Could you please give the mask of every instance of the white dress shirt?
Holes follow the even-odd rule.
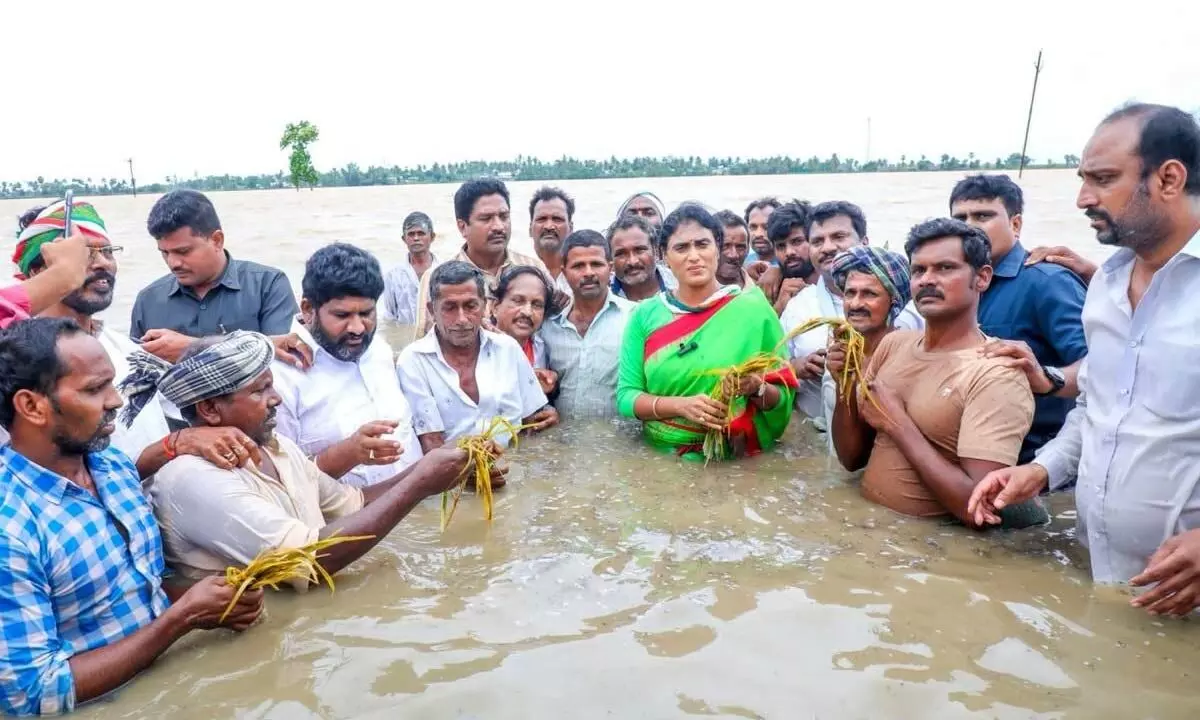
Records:
[[[816,284],[807,286],[788,302],[780,318],[784,334],[813,318],[831,317],[844,318],[843,298],[828,291],[823,275]],[[806,380],[801,382],[796,395],[796,405],[801,412],[824,425],[824,410],[820,380]],[[828,346],[829,328],[820,327],[791,339],[788,344],[790,359],[804,358],[813,353]],[[923,330],[925,326],[924,320],[916,311],[911,301],[901,312],[894,322],[895,328]]]
[[[420,283],[420,279],[410,261],[408,253],[404,253],[400,262],[387,271],[384,277],[385,283],[384,293],[379,303],[382,318],[402,324],[414,324],[417,316],[417,300]],[[431,254],[430,270],[439,263],[437,258]]]
[[[340,478],[341,482],[360,487],[372,485],[392,477],[422,457],[422,450],[413,430],[411,410],[401,390],[392,366],[393,351],[379,333],[375,334],[366,352],[355,362],[341,361],[319,346],[305,326],[296,321],[291,329],[313,350],[313,365],[305,372],[275,360],[272,365],[275,388],[283,400],[278,410],[276,432],[294,442],[307,456],[314,457],[328,448],[350,437],[363,425],[376,420],[390,420],[398,423],[397,429],[386,437],[402,443],[402,456],[390,465],[359,465]]]
[[[1127,249],[1118,250],[1092,278],[1083,310],[1083,323],[1089,351],[1078,374],[1080,396],[1058,436],[1042,448],[1034,461],[1047,469],[1052,490],[1076,480],[1078,537],[1089,549],[1093,578],[1098,582],[1125,582],[1145,569],[1149,557],[1170,537],[1200,527],[1200,362],[1200,310],[1195,303],[1200,291],[1200,237],[1199,233],[1155,275],[1135,310],[1127,297],[1135,253]]]
[[[527,358],[517,342],[507,335],[480,330],[481,343],[475,371],[480,402],[473,401],[461,388],[457,371],[447,363],[440,347],[435,328],[400,352],[396,370],[402,389],[413,411],[413,425],[418,436],[441,431],[447,441],[483,431],[493,418],[499,416],[516,425],[545,406],[547,401]],[[507,446],[509,437],[503,433],[496,441]]]

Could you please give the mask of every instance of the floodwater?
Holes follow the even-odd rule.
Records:
[[[194,633],[121,692],[82,711],[86,718],[557,718],[1192,718],[1200,716],[1197,622],[1157,620],[1128,606],[1125,590],[1091,585],[1084,553],[1074,540],[1072,497],[1053,498],[1054,524],[1032,531],[978,534],[948,523],[903,518],[860,499],[855,484],[828,459],[811,428],[795,422],[780,450],[762,457],[704,468],[650,452],[627,422],[569,424],[528,440],[508,456],[513,470],[489,526],[475,497],[465,497],[447,533],[439,533],[437,500],[426,501],[371,553],[338,577],[337,592],[273,593],[265,620],[246,634]],[[358,243],[378,253],[385,266],[399,253],[398,223],[409,210],[424,209],[436,220],[443,257],[456,245],[449,186],[213,194],[234,254],[284,267],[298,289],[305,256],[334,239]],[[601,228],[627,193],[652,188],[670,204],[689,198],[737,209],[759,194],[857,200],[867,211],[872,242],[898,247],[909,224],[945,212],[945,198],[957,176],[951,173],[563,182],[579,201],[576,226]],[[1104,256],[1073,203],[1076,186],[1070,171],[1028,173],[1027,244],[1066,243],[1097,259]],[[124,255],[111,322],[124,328],[135,289],[164,270],[143,227],[153,197],[98,199]],[[527,248],[525,203],[533,186],[513,183],[516,246]],[[0,213],[13,215],[27,204],[5,201]]]

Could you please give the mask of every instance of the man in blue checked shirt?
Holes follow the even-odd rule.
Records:
[[[223,624],[218,621],[234,594],[223,578],[209,578],[170,601],[163,585],[164,562],[161,538],[135,466],[124,454],[108,447],[121,397],[111,384],[115,372],[102,345],[70,319],[35,318],[16,324],[0,336],[0,422],[12,436],[10,444],[0,449],[0,712],[18,715],[58,714],[114,690],[131,679],[191,630],[222,626],[243,631],[257,620],[262,606],[262,591],[246,592]]]

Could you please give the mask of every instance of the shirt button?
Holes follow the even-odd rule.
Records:
[[[207,305],[202,303],[202,304],[198,305],[201,310],[205,310],[207,306]]]
[[[1123,389],[1119,392],[1122,396],[1126,396],[1130,393],[1128,389]]]
[[[1135,348],[1138,346],[1138,342],[1135,340],[1131,340],[1129,344],[1130,349],[1131,348]]]

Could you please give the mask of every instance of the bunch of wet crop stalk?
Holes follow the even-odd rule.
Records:
[[[226,584],[235,589],[234,596],[221,617],[222,623],[247,590],[268,587],[275,589],[282,583],[296,579],[303,578],[314,584],[327,583],[332,591],[334,587],[333,579],[318,562],[322,550],[341,543],[374,539],[373,536],[334,536],[297,548],[281,548],[263,551],[253,561],[243,568],[229,567],[226,571]]]
[[[513,449],[518,446],[518,434],[529,427],[525,425],[516,426],[504,418],[496,416],[482,433],[459,438],[456,445],[468,454],[467,463],[459,477],[459,482],[455,488],[442,494],[441,505],[441,530],[445,530],[453,516],[463,492],[469,482],[474,479],[475,489],[480,498],[484,508],[485,518],[490,522],[493,517],[493,491],[491,479],[491,471],[498,456],[497,444],[494,439],[500,432],[509,434]]]
[[[706,432],[703,447],[704,461],[723,460],[731,454],[727,428],[734,418],[733,400],[737,397],[742,380],[748,377],[764,378],[768,373],[782,369],[787,364],[777,351],[792,339],[823,326],[829,327],[835,338],[843,342],[846,348],[846,361],[842,372],[837,379],[839,397],[847,397],[848,392],[857,390],[879,409],[878,403],[868,387],[863,370],[865,347],[865,337],[842,318],[814,318],[794,328],[781,341],[774,352],[756,354],[744,362],[728,368],[708,372],[720,376],[709,396],[726,406],[727,414],[723,429],[710,429]]]

